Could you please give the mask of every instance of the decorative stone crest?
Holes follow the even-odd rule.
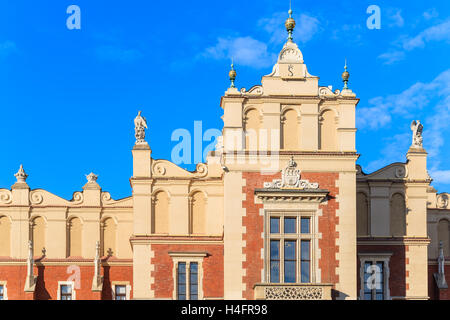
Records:
[[[264,188],[273,189],[297,189],[301,190],[308,189],[318,189],[319,187],[318,183],[311,183],[307,180],[301,180],[301,176],[300,171],[297,167],[297,163],[295,162],[292,156],[287,166],[282,172],[282,180],[277,179],[272,182],[264,183]]]
[[[413,133],[412,138],[412,147],[415,148],[423,148],[423,138],[422,134],[423,130],[423,126],[418,119],[417,121],[414,120],[411,125],[411,129]]]
[[[439,194],[437,198],[437,207],[441,209],[446,209],[448,207],[449,199],[448,195],[446,194]]]
[[[148,129],[147,124],[145,117],[141,116],[141,111],[139,111],[137,116],[134,121],[135,127],[135,131],[136,145],[143,144],[148,144],[145,140],[145,129]]]
[[[91,172],[89,175],[86,175],[86,180],[87,178],[88,183],[96,183],[98,178],[98,175],[95,175],[95,174]]]
[[[395,177],[398,178],[406,178],[407,176],[407,172],[405,167],[397,167],[395,170]]]
[[[23,167],[23,166],[21,163],[19,170],[15,175],[16,179],[17,179],[17,183],[26,183],[26,180],[28,176],[24,170]]]

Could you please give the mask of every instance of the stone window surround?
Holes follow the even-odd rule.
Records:
[[[7,281],[0,281],[0,286],[3,286],[3,300],[8,300],[7,289]]]
[[[177,293],[178,265],[181,261],[182,262],[186,263],[186,299],[189,300],[190,298],[190,263],[194,262],[198,264],[198,300],[204,300],[203,285],[203,259],[208,256],[208,252],[169,252],[169,254],[172,258],[173,262],[173,273],[172,271],[174,286],[173,294],[172,296],[173,300],[177,300]]]
[[[61,286],[64,285],[71,285],[72,287],[72,300],[76,300],[75,282],[73,281],[58,281],[57,298],[57,300],[61,300]]]
[[[389,281],[390,273],[389,265],[390,259],[393,253],[358,253],[359,258],[360,262],[360,292],[359,299],[364,301],[364,266],[366,262],[370,262],[374,263],[379,262],[383,262],[384,269],[383,271],[384,277],[383,281],[384,285],[384,300],[391,300],[389,285]]]
[[[286,239],[291,240],[297,240],[297,245],[296,252],[297,256],[296,271],[296,276],[297,280],[296,283],[300,283],[300,278],[301,274],[300,269],[300,252],[301,248],[300,243],[301,240],[310,240],[310,283],[316,283],[316,253],[317,221],[317,215],[311,210],[303,210],[289,209],[283,210],[265,210],[264,229],[265,236],[264,247],[264,254],[265,258],[264,269],[264,283],[269,283],[270,275],[270,240],[274,239],[278,239],[282,240]],[[297,217],[297,234],[270,234],[270,217]],[[302,234],[300,229],[301,225],[300,218],[310,218],[310,234]],[[283,250],[280,243],[280,283],[284,283],[284,277],[282,264],[283,258]],[[280,219],[280,231],[281,233],[282,223]]]
[[[126,286],[126,300],[130,300],[131,286],[129,281],[112,281],[111,285],[112,289],[112,300],[116,300],[115,299],[116,286]]]

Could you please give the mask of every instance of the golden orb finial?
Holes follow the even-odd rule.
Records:
[[[289,14],[289,18],[286,20],[285,25],[286,29],[288,32],[288,41],[292,42],[293,40],[293,32],[296,25],[296,23],[292,16],[293,11],[292,10],[291,3],[290,5]]]
[[[231,69],[229,73],[229,77],[231,82],[231,86],[229,87],[234,88],[235,88],[235,81],[237,74],[234,68],[234,63],[232,58]]]
[[[349,72],[347,70],[347,60],[345,60],[345,68],[344,66],[345,71],[342,73],[342,77],[344,84],[344,89],[348,89],[348,83],[350,76]]]

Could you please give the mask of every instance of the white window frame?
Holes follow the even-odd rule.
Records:
[[[265,210],[265,270],[264,277],[266,283],[270,283],[270,240],[280,240],[280,272],[279,276],[280,280],[279,284],[284,284],[284,267],[283,263],[284,259],[284,248],[282,244],[286,240],[297,240],[296,257],[296,284],[301,283],[301,241],[306,240],[310,241],[310,283],[316,283],[316,248],[317,228],[316,213],[311,210]],[[283,222],[285,217],[296,217],[297,221],[296,226],[297,230],[296,234],[284,234],[284,224]],[[270,234],[270,218],[280,218],[280,234]],[[310,222],[310,234],[301,234],[301,218],[309,218]]]
[[[3,300],[8,300],[7,289],[7,281],[0,281],[0,286],[3,286]]]
[[[127,281],[113,281],[112,284],[112,300],[116,300],[116,286],[125,286],[126,288],[126,300],[130,300],[131,286],[129,282]]]
[[[203,285],[203,260],[208,254],[205,252],[191,252],[193,253],[185,252],[169,252],[169,254],[172,258],[173,262],[173,280],[174,284],[173,297],[172,295],[173,300],[177,300],[178,294],[178,288],[177,284],[178,276],[178,263],[186,263],[186,299],[190,301],[190,264],[194,262],[198,264],[198,300],[204,300]]]
[[[383,273],[384,277],[383,279],[384,289],[383,287],[384,293],[384,300],[392,300],[390,294],[389,283],[390,273],[389,264],[392,253],[360,253],[358,254],[360,261],[360,295],[359,299],[364,301],[364,276],[365,272],[364,268],[366,262],[370,262],[375,265],[378,262],[383,262],[383,269],[384,267]]]
[[[71,285],[72,287],[72,300],[76,300],[75,282],[73,281],[59,281],[58,284],[57,295],[57,299],[60,300],[61,300],[61,286],[64,285]]]

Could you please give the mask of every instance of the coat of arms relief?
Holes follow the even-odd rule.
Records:
[[[296,189],[300,190],[311,189],[319,189],[319,183],[311,183],[307,180],[301,180],[301,175],[300,171],[297,167],[297,164],[292,156],[286,168],[282,170],[282,179],[277,179],[270,182],[264,183],[264,188],[271,189]]]

